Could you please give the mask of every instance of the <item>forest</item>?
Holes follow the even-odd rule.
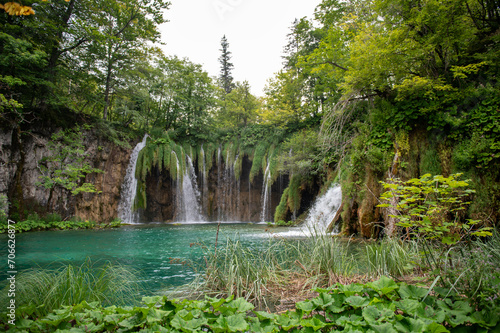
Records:
[[[112,264],[96,267],[89,261],[50,270],[31,271],[17,275],[18,291],[27,293],[18,299],[15,325],[0,313],[0,324],[13,331],[91,331],[240,332],[350,331],[355,332],[483,332],[499,330],[500,301],[500,81],[500,4],[499,0],[322,0],[312,14],[292,21],[283,47],[283,68],[268,80],[263,96],[252,95],[249,82],[234,79],[230,40],[221,35],[219,77],[211,77],[202,65],[162,52],[159,25],[168,24],[165,14],[172,4],[164,0],[50,0],[0,3],[0,229],[3,248],[22,231],[123,228],[119,203],[128,162],[135,146],[144,139],[133,174],[138,187],[133,189],[132,210],[140,222],[185,223],[188,210],[197,210],[199,220],[214,222],[227,221],[266,222],[272,231],[304,224],[314,202],[336,185],[342,190],[337,212],[328,218],[326,229],[334,234],[318,235],[296,243],[276,238],[268,247],[255,249],[232,239],[201,247],[205,259],[204,278],[195,289],[207,298],[175,301],[161,293],[145,297],[140,305],[129,306],[135,290],[108,290],[115,299],[90,290],[87,298],[64,299],[64,283],[79,284],[61,279],[76,270],[75,279],[93,279],[97,271],[110,275],[102,281],[114,280],[125,285],[127,268]],[[39,284],[60,285],[50,306],[47,299],[30,302],[34,295],[49,294],[48,289],[21,288],[19,284],[34,285],[47,277],[56,280]],[[294,284],[302,298],[295,299],[293,311],[279,312],[267,304],[289,295]],[[182,192],[190,179],[198,209],[191,206]],[[7,301],[7,283],[0,296],[1,312]]]

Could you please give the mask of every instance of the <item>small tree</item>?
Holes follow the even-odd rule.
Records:
[[[94,193],[98,192],[93,184],[84,181],[87,174],[94,173],[102,173],[103,171],[97,168],[93,168],[85,159],[88,155],[82,142],[83,135],[79,126],[74,127],[76,128],[66,130],[62,130],[52,135],[52,140],[48,144],[48,148],[51,153],[50,156],[44,157],[39,161],[38,166],[42,174],[40,177],[40,181],[36,184],[50,190],[47,205],[50,209],[53,196],[54,189],[61,188],[68,190],[73,195],[77,195],[80,193]]]
[[[465,218],[459,213],[464,211],[471,202],[466,199],[475,191],[468,188],[468,181],[459,180],[462,174],[458,173],[446,177],[439,175],[433,177],[429,174],[404,182],[398,179],[394,179],[390,182],[381,182],[386,190],[379,199],[390,203],[377,205],[381,207],[391,207],[398,213],[390,216],[397,220],[397,225],[406,229],[409,235],[414,235],[429,240],[438,240],[447,247],[457,244],[467,236],[491,236],[491,227],[475,227],[480,221]]]

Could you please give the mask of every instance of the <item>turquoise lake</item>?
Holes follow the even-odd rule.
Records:
[[[69,263],[79,265],[89,258],[98,265],[108,262],[121,264],[139,271],[139,280],[149,292],[170,289],[181,286],[193,280],[197,274],[191,265],[182,264],[181,262],[195,262],[201,266],[204,261],[201,247],[194,243],[200,243],[213,248],[216,236],[217,223],[198,223],[196,224],[155,224],[131,225],[109,230],[80,230],[29,232],[16,234],[16,267],[19,275],[23,270],[31,268],[56,268]],[[269,241],[271,234],[266,224],[233,223],[221,223],[218,244],[223,247],[227,239],[239,240],[243,243],[256,249],[265,246]],[[0,250],[7,266],[7,235],[0,235]],[[0,271],[1,279],[5,281],[7,269]],[[279,231],[287,231],[281,227]]]

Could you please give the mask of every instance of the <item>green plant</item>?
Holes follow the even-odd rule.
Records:
[[[2,222],[6,222],[8,215],[9,208],[9,204],[8,199],[6,195],[0,195],[0,223]]]
[[[380,207],[392,207],[398,214],[389,215],[398,221],[398,226],[405,228],[409,234],[422,237],[429,240],[437,240],[448,247],[463,241],[466,237],[475,236],[481,237],[491,235],[492,227],[478,227],[479,220],[465,220],[461,214],[470,203],[466,198],[475,192],[468,188],[469,182],[459,180],[461,174],[456,174],[446,177],[439,175],[432,177],[429,173],[417,178],[411,179],[405,182],[398,179],[392,179],[387,182],[381,182],[386,190],[379,199],[390,203],[377,205]]]
[[[313,286],[319,286],[330,285],[342,278],[349,277],[355,273],[355,258],[350,248],[350,242],[317,233],[313,231],[313,235],[305,240],[303,243],[299,243],[301,247],[298,252],[299,254],[297,261],[310,279]]]
[[[169,300],[166,296],[143,297],[141,306],[133,307],[103,307],[97,303],[83,302],[74,306],[65,306],[48,314],[40,319],[25,309],[20,321],[7,332],[27,331],[32,332],[74,331],[111,332],[135,331],[148,332],[325,332],[331,331],[356,332],[485,332],[499,330],[498,307],[492,312],[472,308],[464,299],[454,295],[446,295],[450,290],[435,288],[428,289],[402,283],[398,284],[386,277],[382,277],[377,281],[365,284],[335,285],[326,289],[317,289],[319,295],[312,299],[296,303],[294,311],[278,314],[255,310],[253,305],[241,298],[216,298],[206,297],[202,300]]]
[[[96,173],[102,173],[103,171],[97,168],[93,168],[87,160],[86,162],[87,153],[83,144],[83,133],[78,125],[74,129],[62,130],[52,135],[47,147],[50,152],[49,156],[44,157],[38,162],[38,166],[41,172],[40,180],[37,184],[49,190],[48,207],[51,208],[54,189],[58,187],[68,190],[72,195],[76,195],[80,193],[94,193],[98,192],[94,185],[89,182],[85,182],[85,178],[87,174]]]
[[[362,255],[360,260],[367,258],[366,259],[369,269],[378,276],[385,276],[400,277],[412,272],[418,257],[418,248],[415,242],[402,242],[396,239],[385,239],[375,243],[366,245],[365,249],[362,253],[366,255],[363,259]]]
[[[54,270],[40,269],[35,269],[24,271],[16,276],[16,306],[20,309],[18,314],[22,316],[28,313],[38,317],[43,316],[65,305],[75,305],[84,301],[89,302],[97,302],[103,306],[118,305],[131,305],[139,295],[140,286],[132,281],[137,281],[136,273],[122,265],[108,263],[104,264],[87,259],[79,266],[70,264]],[[1,292],[0,303],[4,309],[7,305],[8,285]]]

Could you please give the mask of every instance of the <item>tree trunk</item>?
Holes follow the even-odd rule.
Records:
[[[109,99],[111,88],[111,81],[112,65],[111,60],[108,64],[105,88],[104,99],[105,104],[104,105],[103,115],[103,119],[106,120],[108,116],[108,111],[110,103],[110,97]]]

